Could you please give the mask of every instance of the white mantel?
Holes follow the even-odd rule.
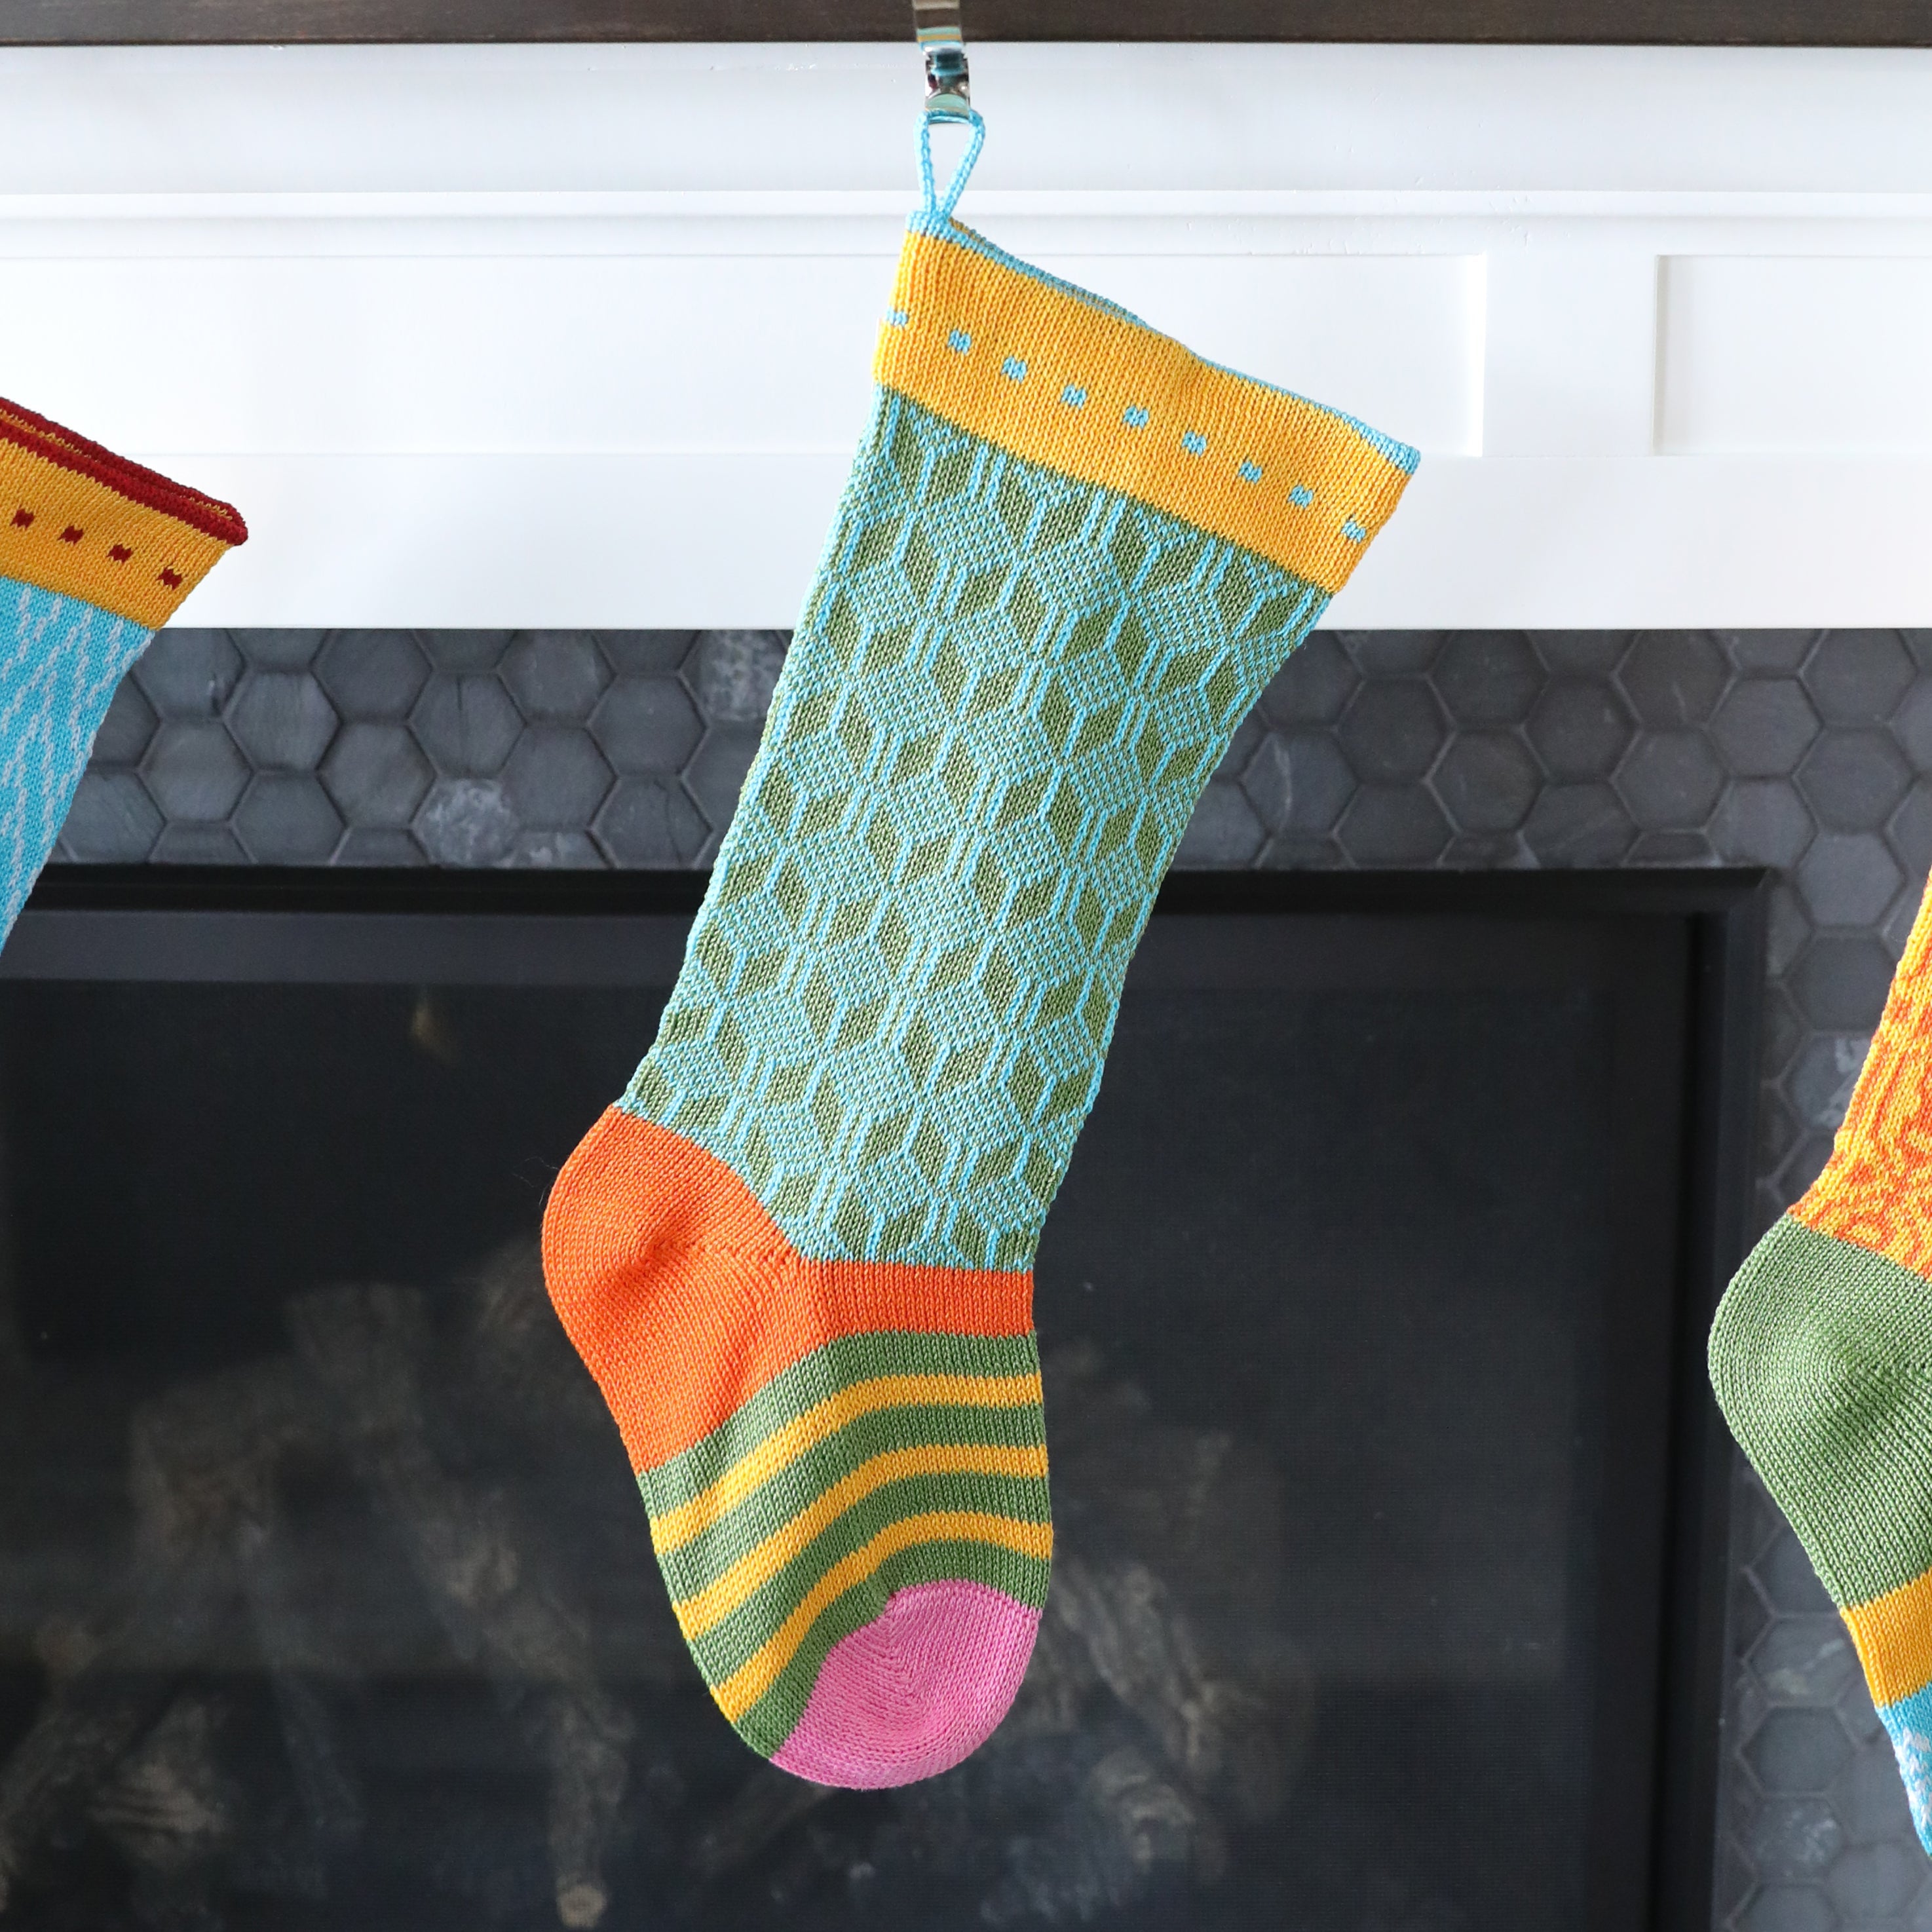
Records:
[[[910,194],[917,59],[909,46],[684,46],[38,50],[0,52],[0,392],[239,504],[255,534],[186,607],[184,622],[270,626],[787,626],[794,618],[864,414],[872,338]],[[973,50],[988,148],[962,218],[1222,361],[1343,408],[1425,452],[1406,502],[1334,612],[1336,623],[1401,627],[1932,624],[1932,54],[1900,52],[991,45]]]

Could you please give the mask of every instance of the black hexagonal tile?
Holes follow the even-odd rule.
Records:
[[[1916,921],[1922,894],[1916,880],[1898,898],[1878,928],[1878,935],[1894,964],[1901,958]]]
[[[1340,821],[1336,833],[1346,854],[1357,866],[1366,867],[1429,865],[1437,860],[1447,846],[1453,830],[1435,797],[1426,786],[1420,784],[1365,784],[1358,790]]]
[[[1876,724],[1890,716],[1915,675],[1912,662],[1898,633],[1890,631],[1838,630],[1822,634],[1808,656],[1801,674],[1822,717],[1830,724]]]
[[[345,834],[332,862],[338,866],[386,867],[422,866],[430,862],[420,845],[407,831],[394,828],[352,826]]]
[[[1531,868],[1535,862],[1518,832],[1459,832],[1454,836],[1436,862],[1445,870],[1492,870]]]
[[[1826,1884],[1828,1896],[1847,1921],[1864,1924],[1880,1923],[1912,1904],[1925,1880],[1925,1856],[1922,1850],[1894,1842],[1846,1847],[1833,1864]]]
[[[1725,862],[1787,867],[1796,863],[1814,836],[1816,826],[1810,810],[1793,784],[1783,779],[1750,779],[1727,785],[1709,822],[1708,831],[1714,848]]]
[[[690,758],[702,735],[704,725],[682,682],[675,676],[623,676],[611,684],[591,715],[590,730],[606,758],[619,773],[670,776],[680,772]]]
[[[336,730],[338,716],[320,682],[304,671],[250,670],[244,677],[228,710],[227,728],[254,767],[260,770],[310,771],[319,763]]]
[[[1526,636],[1520,632],[1486,631],[1454,633],[1443,644],[1431,681],[1456,724],[1464,728],[1515,724],[1524,721],[1545,682],[1545,674]]]
[[[1774,1702],[1832,1704],[1861,1667],[1842,1619],[1834,1614],[1789,1615],[1774,1620],[1752,1649],[1748,1660],[1768,1699]]]
[[[351,826],[400,828],[407,826],[432,782],[432,770],[407,727],[398,722],[359,722],[346,724],[339,731],[320,770],[322,779],[338,809]]]
[[[589,717],[612,677],[593,634],[586,632],[528,631],[518,633],[505,653],[500,676],[526,718],[579,724]]]
[[[1240,766],[1230,772],[1228,759],[1224,758],[1216,776],[1239,784],[1258,819],[1270,832],[1283,827],[1293,801],[1293,783],[1286,743],[1281,734],[1268,733],[1264,727],[1262,739]],[[1250,723],[1256,722],[1256,714],[1251,714]]]
[[[1712,866],[1720,862],[1708,838],[1700,832],[1665,830],[1642,832],[1630,848],[1624,862],[1633,866],[1665,866],[1677,868]]]
[[[1632,641],[1618,668],[1618,682],[1640,722],[1654,730],[1669,731],[1700,726],[1712,718],[1730,676],[1730,668],[1720,647],[1708,634],[1692,631],[1640,632]]]
[[[166,825],[148,856],[152,863],[196,866],[244,865],[254,862],[230,824],[178,821]]]
[[[1336,632],[1336,636],[1359,672],[1373,679],[1425,675],[1432,669],[1444,640],[1444,634],[1434,632]]]
[[[674,675],[686,663],[700,632],[686,630],[658,630],[655,631],[605,631],[597,633],[599,645],[615,672],[620,676],[644,677]],[[788,632],[779,634],[789,643]]]
[[[1709,743],[1702,733],[1688,730],[1650,730],[1640,736],[1616,774],[1614,783],[1636,824],[1646,830],[1689,830],[1700,828],[1711,818],[1723,788],[1723,773]]]
[[[1890,734],[1875,729],[1828,729],[1816,740],[1798,768],[1796,782],[1821,825],[1834,830],[1875,830],[1884,825],[1912,782],[1912,774]]]
[[[62,830],[62,841],[74,860],[92,862],[137,863],[148,857],[163,828],[163,817],[137,776],[130,771],[92,771],[82,774]]]
[[[266,864],[321,864],[328,860],[341,837],[344,824],[319,779],[306,772],[265,772],[255,777],[234,815],[233,829],[255,862]]]
[[[1753,675],[1793,674],[1799,670],[1821,634],[1816,630],[1765,629],[1717,632],[1712,634],[1739,672]]]
[[[1894,1756],[1888,1748],[1858,1752],[1840,1774],[1832,1793],[1834,1809],[1850,1844],[1861,1844],[1906,1839],[1912,1832],[1910,1815]]]
[[[1905,882],[1905,876],[1883,837],[1875,832],[1842,833],[1827,832],[1816,838],[1796,870],[1795,880],[1814,922],[1822,926],[1863,926],[1879,922]]]
[[[316,676],[342,718],[352,722],[406,718],[431,674],[428,658],[412,632],[394,630],[351,630],[332,632],[325,639],[316,659]]]
[[[713,830],[722,832],[728,824],[758,744],[760,730],[757,724],[712,725],[685,772],[686,785]]]
[[[210,821],[225,820],[240,797],[250,776],[248,765],[226,729],[218,722],[169,720],[159,726],[144,760],[142,774],[155,802],[169,820]]]
[[[1885,947],[1875,936],[1825,934],[1812,939],[1790,975],[1791,989],[1801,1009],[1816,1027],[1841,1032],[1867,1032],[1876,1028],[1891,982],[1894,964]]]
[[[485,778],[501,770],[524,725],[521,716],[500,682],[494,675],[437,675],[429,680],[412,710],[410,721],[418,740],[440,775]]]
[[[1462,733],[1452,741],[1434,776],[1435,790],[1456,826],[1464,832],[1514,832],[1524,823],[1542,783],[1541,773],[1523,741],[1513,732],[1485,730]]]
[[[1420,679],[1404,677],[1370,681],[1358,692],[1340,723],[1339,738],[1352,768],[1364,782],[1390,786],[1424,777],[1432,766],[1448,736],[1448,723],[1439,703],[1427,683]]]
[[[1316,631],[1294,650],[1265,688],[1259,702],[1262,715],[1270,723],[1282,728],[1331,724],[1340,717],[1361,682],[1361,676],[1335,634]]]
[[[1551,778],[1560,782],[1607,778],[1619,764],[1634,734],[1634,720],[1619,692],[1608,682],[1563,678],[1551,682],[1534,705],[1527,727],[1531,743]]]
[[[1232,782],[1237,782],[1253,755],[1270,735],[1267,724],[1257,711],[1251,710],[1237,725],[1210,776]]]
[[[1183,867],[1204,868],[1241,867],[1252,864],[1259,854],[1266,835],[1264,828],[1240,785],[1217,778],[1204,788],[1177,852],[1175,863]]]
[[[1608,680],[1628,650],[1631,634],[1621,632],[1594,631],[1532,632],[1526,634],[1546,671],[1552,677],[1600,680]]]
[[[615,776],[588,731],[570,726],[538,724],[525,729],[502,772],[502,783],[511,808],[523,826],[548,830],[581,828],[590,824]]]
[[[1886,722],[1896,736],[1914,770],[1922,775],[1932,772],[1932,678],[1922,674],[1915,678],[1902,700]]]
[[[226,631],[180,628],[160,632],[133,668],[132,674],[158,714],[164,719],[210,719],[219,715],[242,672],[243,660]]]
[[[1798,1053],[1784,1082],[1798,1123],[1803,1129],[1834,1133],[1843,1120],[1869,1046],[1869,1036],[1814,1033]],[[1780,1160],[1790,1150],[1789,1144],[1778,1152]]]
[[[1712,720],[1711,736],[1729,775],[1736,777],[1780,777],[1790,774],[1820,729],[1820,721],[1802,683],[1795,678],[1748,677],[1738,680],[1718,706]]]
[[[1357,788],[1356,777],[1331,733],[1310,730],[1290,730],[1270,735],[1258,748],[1243,774],[1242,786],[1261,821],[1273,832],[1294,834],[1324,834],[1332,830]]]
[[[711,838],[711,829],[681,787],[670,780],[626,776],[618,780],[602,806],[594,829],[597,839],[614,865],[624,867],[664,868],[692,865]]]
[[[1759,1888],[1738,1914],[1735,1922],[1737,1932],[1839,1932],[1837,1916],[1820,1886],[1767,1886]]]
[[[1932,778],[1922,778],[1916,782],[1887,824],[1887,836],[1909,878],[1916,881],[1923,878],[1932,865]]]
[[[496,671],[516,633],[508,630],[424,630],[415,634],[428,657],[434,670],[455,676],[478,675]]]
[[[1259,864],[1265,869],[1321,871],[1348,868],[1349,861],[1335,838],[1317,834],[1290,832],[1272,838],[1264,850]]]
[[[590,833],[574,829],[526,829],[518,835],[502,862],[508,868],[551,870],[608,870],[610,863]]]
[[[282,671],[302,671],[311,668],[327,633],[323,630],[279,628],[232,630],[229,634],[248,664],[253,668]]]
[[[1828,1797],[1821,1794],[1798,1796],[1772,1796],[1757,1805],[1744,1832],[1744,1848],[1760,1882],[1776,1886],[1823,1880],[1844,1847],[1843,1833]]]
[[[1538,795],[1522,827],[1523,840],[1540,865],[1553,868],[1584,868],[1616,865],[1624,857],[1637,836],[1637,830],[1615,790],[1608,783],[1549,785]]]
[[[477,778],[438,778],[418,809],[411,829],[431,862],[450,866],[496,866],[506,857],[520,828],[498,782]]]
[[[686,668],[706,722],[724,724],[761,724],[769,707],[772,693],[785,658],[788,639],[784,633],[767,631],[713,631],[703,634]]]
[[[1772,1710],[1742,1753],[1764,1790],[1771,1793],[1826,1792],[1852,1756],[1852,1742],[1832,1712],[1793,1706]]]

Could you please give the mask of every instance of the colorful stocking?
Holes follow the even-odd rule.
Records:
[[[245,540],[246,528],[233,508],[125,460],[17,406],[0,399],[0,939],[10,929],[63,821],[101,722],[122,676],[185,597],[228,548]]]
[[[717,1702],[752,1748],[814,1781],[865,1787],[908,1782],[956,1764],[998,1724],[1019,1684],[1045,1598],[1052,1538],[1029,1268],[1043,1220],[1096,1091],[1126,966],[1190,812],[1237,724],[1394,508],[1416,455],[1352,419],[1204,362],[1117,309],[1000,253],[933,200],[928,177],[879,344],[874,410],[655,1046],[560,1177],[544,1224],[544,1264],[558,1312],[614,1411],[638,1475],[675,1612]]]
[[[1928,892],[1896,974],[1884,1015],[1829,1161],[1814,1185],[1762,1240],[1727,1290],[1710,1337],[1712,1380],[1732,1430],[1788,1517],[1849,1628],[1875,1702],[1894,1743],[1918,1835],[1932,1850],[1932,892]]]

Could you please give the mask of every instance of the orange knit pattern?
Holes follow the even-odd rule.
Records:
[[[1791,1214],[1814,1228],[1877,1252],[1922,1275],[1932,1276],[1932,894],[1922,903],[1892,983],[1883,1017],[1830,1160],[1819,1178]]]
[[[669,1130],[611,1107],[580,1145],[557,1180],[545,1217],[545,1268],[553,1299],[566,1328],[610,1406],[637,1472],[656,1467],[697,1443],[729,1418],[751,1394],[814,1350],[845,1336],[884,1331],[962,1336],[1026,1336],[1031,1330],[1031,1273],[997,1273],[896,1264],[814,1260],[798,1254],[739,1176],[714,1156]]]
[[[160,628],[226,550],[246,540],[246,525],[232,507],[122,458],[26,409],[0,398],[0,575],[81,600],[152,630]]]

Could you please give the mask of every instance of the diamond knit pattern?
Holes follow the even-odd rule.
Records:
[[[147,628],[72,597],[0,578],[0,938],[10,931],[56,839],[115,689],[152,635]]]
[[[1279,567],[1145,505],[1022,460],[883,390],[660,1036],[620,1105],[710,1151],[740,1176],[801,1254],[1000,1270],[1024,1268],[1096,1091],[1128,962],[1192,806],[1238,722],[1328,602],[1324,593]]]

